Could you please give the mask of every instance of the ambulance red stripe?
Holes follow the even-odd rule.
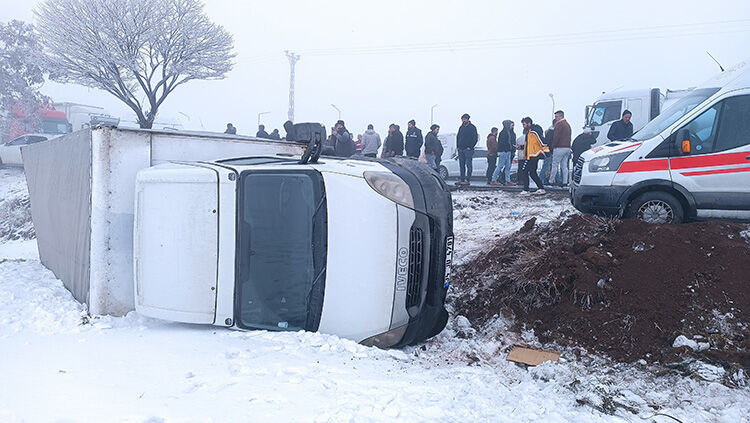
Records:
[[[750,151],[732,153],[704,155],[685,157],[677,157],[669,159],[660,159],[625,162],[618,168],[618,173],[625,173],[651,171],[664,171],[669,170],[670,166],[669,160],[671,160],[671,170],[733,165],[744,164],[749,163]]]
[[[746,172],[750,171],[750,167],[742,167],[740,168],[722,169],[702,171],[686,172],[680,172],[684,176],[697,176],[717,174],[733,173],[742,172]]]
[[[669,170],[668,163],[668,159],[658,159],[654,160],[650,160],[638,161],[626,162],[622,163],[619,169],[617,173],[645,172],[643,171],[665,171]]]
[[[701,155],[686,157],[677,157],[671,159],[671,169],[675,170],[680,169],[706,167],[743,164],[749,162],[746,158],[750,153],[746,151],[742,152],[719,154]]]

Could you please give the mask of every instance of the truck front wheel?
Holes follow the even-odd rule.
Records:
[[[684,211],[680,202],[671,194],[660,191],[650,191],[640,195],[630,202],[626,217],[638,219],[647,223],[658,224],[680,224],[684,219]]]

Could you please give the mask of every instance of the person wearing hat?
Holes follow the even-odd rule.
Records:
[[[578,161],[579,158],[582,153],[590,149],[592,145],[596,143],[597,139],[593,134],[592,128],[585,128],[582,134],[580,134],[573,140],[571,148],[572,152],[572,163],[575,165]]]
[[[405,137],[405,144],[406,156],[414,158],[419,158],[421,150],[423,143],[423,138],[421,130],[415,126],[415,120],[413,119],[407,123],[407,131]]]
[[[458,131],[456,138],[456,145],[458,153],[460,177],[456,185],[470,185],[473,168],[472,160],[473,160],[474,149],[478,141],[478,133],[476,128],[470,121],[470,115],[466,113],[461,116],[462,123]]]
[[[436,124],[430,126],[430,132],[425,137],[425,141],[424,145],[425,149],[425,155],[427,162],[433,169],[437,169],[440,163],[442,154],[444,150],[442,144],[437,136],[439,132],[440,126]]]

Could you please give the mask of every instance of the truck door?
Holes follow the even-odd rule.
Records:
[[[592,109],[588,121],[589,126],[595,131],[598,132],[596,146],[604,144],[609,142],[607,134],[613,122],[621,118],[623,102],[622,100],[612,100],[608,101],[603,101],[595,104]]]
[[[682,128],[687,130],[685,136],[689,137],[690,153],[678,151],[670,160],[671,174],[674,182],[683,186],[693,194],[699,215],[722,217],[732,217],[731,213],[709,212],[705,211],[750,210],[750,95],[742,95],[724,99],[705,111]],[[675,139],[676,146],[680,146],[683,140]],[[678,130],[672,137],[683,134]]]
[[[212,168],[188,165],[164,164],[142,170],[138,173],[136,183],[136,205],[134,227],[135,309],[142,315],[168,320],[192,323],[210,324],[214,323],[218,264],[218,175]]]

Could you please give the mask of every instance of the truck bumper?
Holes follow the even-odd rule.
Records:
[[[442,179],[426,165],[411,159],[390,159],[381,163],[405,181],[411,189],[415,206],[415,220],[410,231],[410,251],[407,305],[409,321],[402,338],[396,345],[405,345],[418,343],[441,332],[449,319],[444,305],[449,283],[446,277],[447,265],[451,258],[453,237],[452,222],[453,215],[451,195]]]
[[[624,186],[598,186],[570,184],[570,200],[574,207],[580,211],[586,213],[597,214],[609,216],[621,216],[623,210],[623,206],[621,199],[628,187]]]

